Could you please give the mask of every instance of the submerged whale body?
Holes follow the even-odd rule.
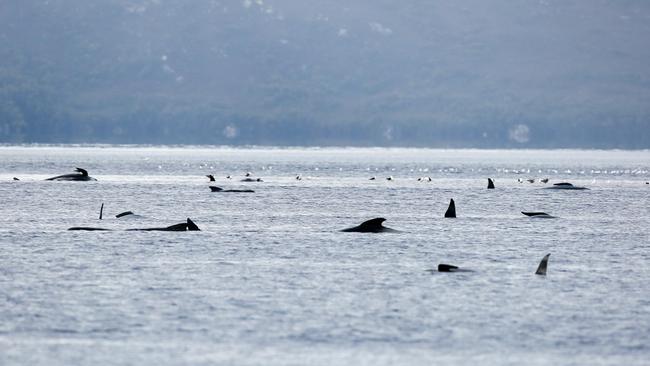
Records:
[[[159,228],[144,228],[128,229],[125,231],[200,231],[199,227],[188,217],[186,222],[173,225],[167,227]],[[76,231],[110,231],[111,229],[92,227],[72,227],[67,230]]]
[[[343,232],[355,232],[370,233],[393,232],[398,232],[398,230],[393,229],[385,227],[381,224],[387,219],[383,218],[373,218],[375,219],[368,220],[364,222],[357,226],[341,230]]]
[[[241,189],[243,190],[237,189],[224,189],[220,187],[214,186],[209,186],[209,187],[211,190],[211,192],[216,192],[227,193],[231,192],[236,193],[254,193],[254,190],[246,189]]]
[[[89,176],[87,170],[80,168],[75,168],[76,173],[66,174],[45,179],[51,181],[96,181],[96,179]]]
[[[112,229],[103,228],[91,227],[72,227],[67,229],[70,231],[111,231]]]
[[[240,182],[262,182],[264,181],[260,178],[245,178],[240,180],[242,181]]]
[[[550,256],[550,253],[548,253],[548,254],[544,256],[539,265],[535,273],[535,274],[540,275],[546,275],[548,263],[548,260]]]
[[[563,183],[556,183],[549,187],[545,187],[544,189],[553,189],[560,190],[558,189],[567,190],[588,190],[589,188],[577,186],[574,186],[573,184],[565,182],[561,182]]]
[[[555,218],[555,216],[550,215],[544,212],[526,212],[522,211],[521,213],[527,216],[534,218]]]
[[[456,218],[456,216],[455,203],[453,199],[450,199],[450,202],[447,210],[445,213],[444,217],[447,218]]]

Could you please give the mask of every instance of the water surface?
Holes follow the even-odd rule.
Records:
[[[221,148],[0,146],[0,364],[62,365],[77,364],[284,364],[469,364],[646,364],[650,354],[650,236],[647,229],[650,218],[650,155],[649,151],[350,149],[243,149]],[[385,225],[403,231],[395,234],[363,234],[338,232],[373,217],[387,217]],[[189,216],[202,228],[201,232],[125,232],[126,228],[166,226],[184,221]],[[50,182],[42,179],[72,171],[77,166],[87,169],[98,182]],[[256,190],[249,194],[211,193],[205,174],[215,174],[218,187]],[[542,188],[562,180],[591,188],[586,191],[551,191]],[[446,274],[427,272],[439,263],[453,263],[474,272]],[[533,275],[544,254],[551,253],[547,277]],[[548,220],[526,218],[519,211],[545,211],[559,218]],[[117,230],[105,232],[66,231],[70,226],[99,226]],[[450,198],[456,201],[458,219],[442,217]],[[261,183],[239,182],[246,171],[265,180]],[[117,219],[113,215],[130,209],[141,217]],[[496,190],[486,190],[487,176],[495,179]],[[104,220],[98,220],[100,203],[105,203]],[[419,182],[418,177],[432,177],[432,182]],[[517,181],[533,178],[535,183]]]

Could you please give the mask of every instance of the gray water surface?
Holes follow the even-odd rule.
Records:
[[[0,146],[0,365],[135,364],[339,365],[420,364],[514,365],[581,364],[644,365],[650,357],[650,201],[650,151],[347,149],[264,149],[136,147],[26,147]],[[338,232],[373,217],[387,217],[386,225],[402,233],[368,234]],[[201,232],[126,232],[121,229],[168,226],[189,218],[199,225]],[[98,182],[51,182],[42,179],[71,172],[75,166],[86,168]],[[542,188],[565,180],[591,189],[583,191],[555,191]],[[442,262],[474,270],[466,273],[430,273]],[[256,190],[253,194],[210,193],[208,186]],[[547,277],[533,274],[544,254],[551,253]],[[558,219],[530,219],[519,211],[546,211]],[[71,226],[93,226],[117,229],[104,232],[66,231]],[[458,219],[443,219],[450,197],[456,201]],[[519,178],[550,178],[550,183],[518,183]],[[117,219],[113,215],[130,209],[141,217]],[[239,182],[248,171],[265,182]],[[496,190],[486,190],[487,176],[495,179]],[[97,220],[101,203],[105,204],[103,221]],[[204,174],[214,174],[218,181],[210,184]],[[431,176],[432,182],[417,182],[418,177]]]

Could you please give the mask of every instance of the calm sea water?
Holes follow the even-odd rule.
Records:
[[[261,149],[125,147],[4,147],[0,147],[0,365],[134,364],[341,365],[426,365],[446,363],[474,365],[612,364],[647,365],[650,359],[650,233],[650,151],[534,151],[385,149]],[[189,217],[198,224],[202,232],[67,232],[70,226],[96,226],[117,229],[169,226]],[[387,217],[385,225],[403,231],[391,234],[367,234],[338,232],[373,217]],[[70,172],[76,166],[86,168],[98,182],[51,182],[42,179]],[[255,189],[249,194],[211,193],[205,174],[214,174],[220,187]],[[585,191],[557,191],[541,189],[562,180],[591,188]],[[429,273],[439,263],[451,263],[474,271],[463,273]],[[559,218],[546,220],[525,218],[519,211],[545,211]],[[544,254],[551,253],[547,277],[533,274]],[[443,219],[450,197],[456,201],[458,219]],[[245,171],[265,180],[261,183],[240,183]],[[550,178],[550,183],[518,183],[518,178]],[[132,210],[141,216],[116,220],[115,213]],[[495,178],[496,190],[486,190],[487,177]],[[97,220],[101,203],[105,204],[103,221]],[[416,181],[428,175],[432,182]]]

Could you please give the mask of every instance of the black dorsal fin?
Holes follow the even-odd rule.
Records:
[[[75,170],[80,173],[81,173],[82,176],[88,176],[88,174],[87,170],[86,170],[82,168],[78,168],[78,166]]]
[[[208,177],[211,182],[215,181],[215,179],[213,175],[211,174],[205,176]]]
[[[359,227],[365,229],[379,229],[383,228],[383,227],[382,223],[387,220],[384,218],[375,218],[366,221],[360,224]]]
[[[212,192],[218,192],[223,191],[223,188],[215,186],[209,186],[209,188],[210,188]]]
[[[189,218],[187,218],[187,230],[190,231],[200,231],[199,227]]]
[[[489,189],[493,189],[495,188],[493,180],[490,178],[488,178],[488,184],[487,188]]]
[[[539,265],[535,274],[540,275],[546,275],[547,271],[548,262],[550,255],[550,253],[548,253],[548,254],[544,256]]]
[[[450,199],[450,202],[447,210],[445,213],[444,217],[447,218],[456,218],[456,214],[455,203],[453,199]]]
[[[100,220],[104,219],[103,218],[103,213],[104,203],[102,203],[100,208],[99,219]]]

